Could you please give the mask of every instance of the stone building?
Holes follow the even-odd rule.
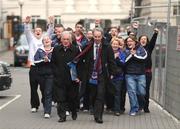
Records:
[[[73,27],[76,22],[81,19],[87,19],[85,20],[94,19],[108,19],[112,21],[112,24],[120,24],[120,19],[123,19],[128,18],[130,9],[131,9],[131,4],[132,0],[1,0],[3,11],[2,11],[3,16],[2,17],[9,15],[22,15],[23,18],[28,15],[32,16],[32,18],[35,22],[38,19],[46,19],[49,15],[54,15],[57,23],[60,22],[66,26]],[[20,10],[20,5],[22,5],[22,7]]]

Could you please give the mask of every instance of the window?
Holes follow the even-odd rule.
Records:
[[[173,7],[173,15],[180,15],[180,2],[178,2],[176,6],[175,4]]]
[[[173,15],[177,15],[178,10],[178,6],[176,5],[174,5],[173,8]]]
[[[34,29],[36,25],[37,20],[41,17],[38,15],[33,15],[31,16],[32,22],[32,28]]]
[[[55,24],[61,24],[61,16],[60,15],[56,15],[54,16],[55,20]]]

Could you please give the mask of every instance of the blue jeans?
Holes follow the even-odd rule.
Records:
[[[116,112],[120,112],[121,106],[121,102],[122,100],[121,95],[123,83],[123,80],[111,80],[112,85],[115,87],[114,102],[114,111]]]
[[[129,96],[130,106],[130,113],[134,112],[138,112],[139,108],[139,104],[138,102],[137,95],[141,96],[145,96],[146,92],[146,82],[145,75],[138,75],[130,74],[126,74],[125,77],[126,81],[127,91]]]

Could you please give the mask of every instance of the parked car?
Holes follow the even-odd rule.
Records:
[[[27,62],[29,50],[29,48],[27,40],[25,34],[22,34],[17,42],[16,44],[15,42],[14,57],[14,66],[19,66],[23,64],[26,64]]]
[[[9,66],[10,65],[4,62],[0,61],[0,91],[9,89],[11,87],[12,79],[10,70]]]

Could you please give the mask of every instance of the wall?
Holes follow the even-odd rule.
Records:
[[[167,85],[165,91],[166,89],[165,96],[165,109],[175,116],[180,120],[180,64],[180,51],[176,51],[177,35],[177,27],[171,27],[169,31],[169,42],[167,52],[168,52],[167,61]]]
[[[157,38],[156,45],[153,51],[152,59],[153,67],[153,74],[150,91],[151,98],[159,104],[166,110],[171,114],[175,116],[176,118],[180,120],[180,64],[180,51],[176,51],[177,35],[177,27],[170,27],[169,32],[168,45],[166,45],[167,41],[166,40],[166,30],[165,26],[161,25],[163,26],[159,26],[160,31]],[[140,25],[139,29],[138,30],[138,35],[144,34],[148,35],[149,38],[151,38],[153,31],[153,26]],[[165,64],[165,59],[166,53],[167,52],[167,71],[166,73]],[[166,51],[166,47],[167,47],[167,51]]]
[[[150,6],[150,8],[143,8],[141,12],[141,16],[145,16],[144,17],[148,16],[153,20],[157,20],[159,22],[167,22],[167,18],[168,6],[167,8],[168,4],[168,0],[142,0],[142,5],[145,6]],[[171,25],[176,25],[176,18],[177,17],[173,16],[173,5],[176,5],[178,0],[171,0]],[[154,7],[156,6],[163,6],[161,7]]]
[[[74,27],[75,23],[80,19],[85,18],[91,18],[97,17],[95,18],[110,19],[123,19],[128,17],[131,4],[131,0],[80,0],[24,0],[23,11],[23,18],[24,18],[28,15],[33,16],[31,15],[36,15],[40,16],[41,19],[46,19],[48,15],[49,16],[56,15],[61,15],[61,19],[65,26],[67,26]],[[18,0],[2,0],[3,2],[3,8],[7,8],[7,13],[3,16],[10,15],[20,15],[20,9],[18,4]],[[91,7],[93,6],[97,7],[97,11],[94,12]],[[74,12],[71,12],[71,7],[73,8]],[[9,9],[11,8],[10,7],[16,7],[14,8]],[[48,3],[48,6],[45,5]],[[117,3],[119,4],[117,6],[116,2]]]

